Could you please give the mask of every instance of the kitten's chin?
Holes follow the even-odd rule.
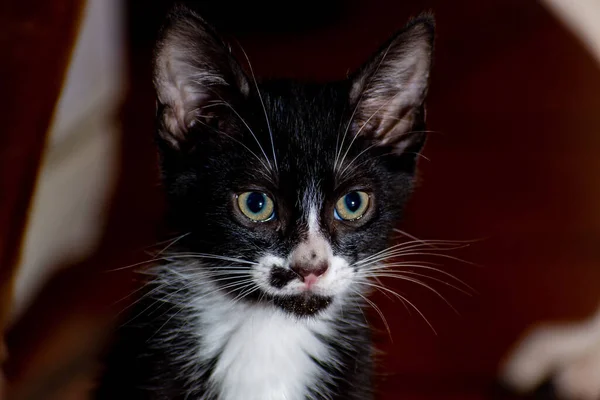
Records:
[[[333,298],[312,294],[306,293],[297,295],[275,296],[272,299],[273,303],[278,307],[289,313],[299,317],[308,317],[315,316],[326,309],[331,303]]]

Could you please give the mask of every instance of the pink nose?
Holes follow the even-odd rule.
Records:
[[[317,277],[322,275],[328,270],[328,265],[325,261],[321,263],[312,265],[308,264],[295,264],[290,267],[302,280],[312,274]]]

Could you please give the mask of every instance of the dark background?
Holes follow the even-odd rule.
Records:
[[[267,3],[222,1],[198,2],[191,4],[228,37],[235,37],[247,52],[257,76],[320,80],[340,79],[363,62],[386,39],[405,24],[408,18],[424,11],[434,11],[437,21],[436,53],[428,104],[428,128],[432,130],[421,164],[421,181],[400,228],[423,239],[483,239],[451,254],[478,265],[472,265],[443,258],[441,268],[467,282],[477,292],[469,297],[438,281],[431,284],[457,309],[458,315],[431,291],[406,282],[385,282],[412,300],[435,328],[436,334],[418,314],[380,295],[373,296],[389,322],[391,339],[376,313],[371,314],[380,350],[380,399],[486,399],[500,396],[494,389],[497,367],[509,348],[532,323],[544,320],[584,318],[596,308],[600,278],[600,156],[600,76],[597,64],[576,39],[538,2],[523,0],[442,0],[380,1],[317,1]],[[55,276],[23,319],[7,335],[10,354],[6,372],[14,398],[33,390],[45,398],[67,398],[61,388],[79,381],[94,368],[88,361],[100,347],[115,309],[109,306],[137,285],[130,271],[101,272],[142,258],[135,250],[155,241],[160,228],[161,201],[156,188],[155,159],[152,143],[154,98],[149,69],[155,32],[170,2],[128,1],[128,96],[119,116],[123,129],[120,177],[102,245],[95,255]]]

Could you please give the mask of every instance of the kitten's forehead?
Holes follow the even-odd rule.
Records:
[[[275,82],[264,86],[265,104],[273,136],[274,145],[279,156],[279,162],[282,174],[290,174],[290,178],[314,197],[318,191],[322,181],[327,179],[333,170],[339,142],[346,131],[348,122],[344,120],[344,112],[347,108],[347,89],[340,84],[318,85],[304,85],[295,83]]]

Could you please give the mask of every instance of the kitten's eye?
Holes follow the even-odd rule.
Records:
[[[272,199],[265,194],[260,192],[244,192],[238,196],[237,200],[240,211],[251,220],[255,222],[266,222],[274,218],[274,203]]]
[[[353,221],[362,217],[368,209],[370,199],[368,194],[362,191],[353,191],[340,198],[335,205],[334,213],[334,217],[339,220]]]

